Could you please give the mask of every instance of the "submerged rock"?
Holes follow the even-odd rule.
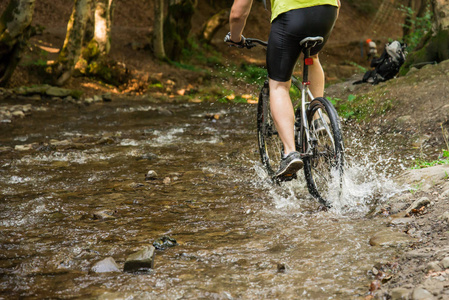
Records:
[[[52,86],[48,88],[45,93],[49,96],[60,97],[64,97],[68,96],[72,94],[72,90]]]
[[[395,218],[391,220],[389,224],[393,226],[403,225],[407,225],[413,222],[414,220],[415,219],[408,217],[410,218]]]
[[[171,181],[170,177],[165,177],[163,181],[163,182],[165,185],[169,185],[171,182]]]
[[[151,171],[148,171],[145,177],[145,180],[153,180],[157,179],[158,175],[154,170],[149,170]]]
[[[369,244],[372,246],[388,246],[392,247],[401,246],[407,244],[408,244],[414,241],[415,240],[406,234],[401,232],[392,231],[387,229],[388,230],[384,230],[377,233],[369,240]]]
[[[158,250],[164,250],[170,247],[173,247],[179,244],[177,242],[175,239],[168,236],[162,236],[162,237],[157,239],[153,242],[153,246]]]
[[[147,271],[154,267],[155,248],[150,245],[145,247],[141,250],[130,255],[126,260],[124,266],[124,272],[132,272]]]
[[[174,113],[170,110],[163,108],[159,107],[158,106],[157,111],[160,115],[167,116],[172,116],[173,114]]]
[[[18,118],[23,118],[25,117],[25,113],[24,112],[20,110],[15,110],[17,111],[13,111],[11,114],[13,117]]]
[[[118,265],[112,257],[108,257],[96,263],[91,269],[92,272],[97,273],[116,272],[121,272],[121,271]]]
[[[101,96],[103,101],[106,102],[111,102],[112,100],[112,94],[110,93],[106,93]]]
[[[277,272],[280,273],[285,273],[286,271],[286,265],[283,263],[278,263],[277,266]]]
[[[107,209],[99,211],[93,213],[93,217],[94,219],[105,220],[115,219],[115,217],[113,215],[115,212],[111,210]]]

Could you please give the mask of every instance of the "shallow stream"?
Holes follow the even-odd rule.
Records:
[[[394,184],[390,176],[403,167],[401,159],[395,158],[387,141],[370,137],[364,140],[355,129],[344,127],[348,161],[343,198],[334,201],[334,208],[327,212],[318,211],[318,203],[309,195],[303,178],[280,187],[270,184],[259,162],[254,120],[256,105],[202,104],[155,104],[149,101],[137,100],[81,106],[62,104],[53,104],[23,119],[0,125],[0,299],[65,299],[69,298],[94,299],[360,299],[367,295],[371,279],[368,272],[376,262],[389,260],[396,254],[397,249],[372,247],[367,242],[387,220],[365,216],[373,206],[379,205],[403,189]],[[91,265],[110,255],[121,267],[129,255],[165,234],[177,240],[178,246],[156,252],[154,269],[148,273],[91,273]],[[114,219],[103,220],[94,218],[94,212],[112,210]],[[150,169],[157,173],[157,179],[145,181],[145,176]]]

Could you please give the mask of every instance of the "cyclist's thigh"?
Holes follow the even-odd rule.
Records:
[[[324,5],[292,10],[281,14],[272,22],[271,30],[268,43],[267,56],[267,64],[268,74],[270,78],[278,81],[288,81],[292,74],[296,62],[302,50],[299,45],[299,42],[306,37],[321,36],[325,39],[323,43],[311,49],[311,54],[314,55],[320,51],[329,37],[336,20],[337,12],[337,8],[329,5]]]

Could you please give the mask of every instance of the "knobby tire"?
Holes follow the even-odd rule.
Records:
[[[341,128],[337,112],[330,102],[327,99],[319,97],[314,99],[310,104],[307,110],[307,118],[311,137],[315,142],[315,146],[312,155],[304,158],[304,172],[309,192],[313,196],[319,200],[319,202],[328,207],[331,207],[330,194],[340,197],[343,176],[344,154],[344,148]],[[328,126],[326,130],[316,130],[313,118],[317,112],[321,110],[322,122],[326,122]],[[308,153],[307,143],[303,143],[303,151]],[[305,139],[305,133],[301,138]]]

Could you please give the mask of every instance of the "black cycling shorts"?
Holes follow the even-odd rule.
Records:
[[[323,36],[324,42],[311,49],[311,55],[315,55],[321,50],[328,39],[335,23],[337,16],[337,7],[329,5],[322,5],[292,10],[281,14],[272,22],[271,31],[269,36],[267,52],[267,68],[269,78],[278,81],[285,82],[290,80],[293,70],[302,50],[299,44],[302,39],[308,37]]]

